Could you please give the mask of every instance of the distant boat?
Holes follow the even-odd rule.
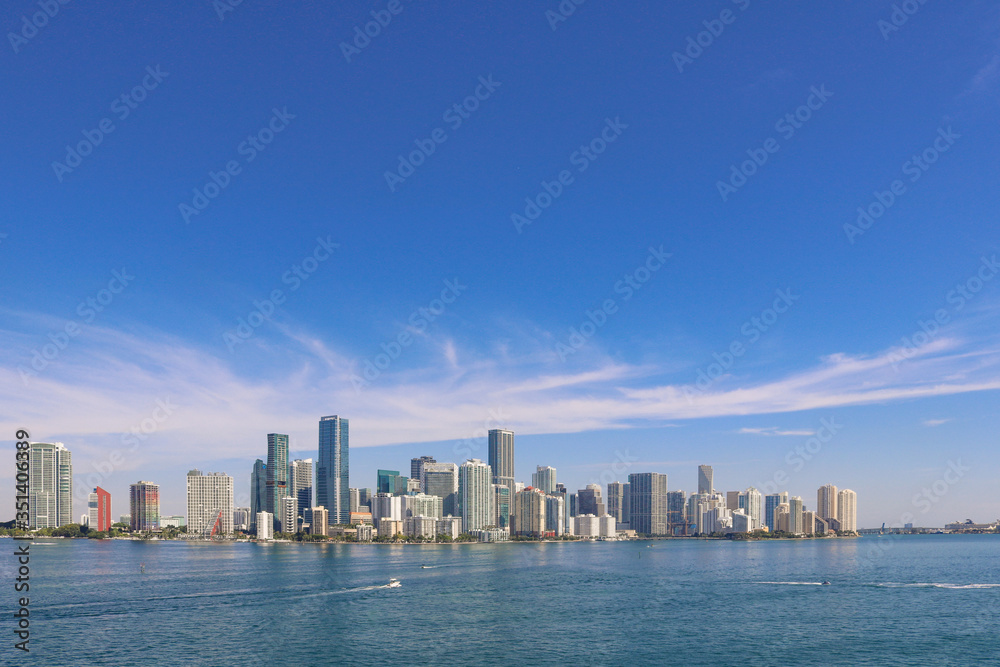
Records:
[[[831,585],[831,582],[827,581],[823,581],[821,585]]]
[[[400,587],[401,583],[399,579],[394,578],[390,578],[388,586],[390,588]]]
[[[432,566],[425,565],[421,565],[421,569],[430,569],[431,567]]]

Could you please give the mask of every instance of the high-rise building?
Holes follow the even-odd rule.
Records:
[[[159,528],[160,513],[159,494],[159,486],[149,481],[140,481],[130,486],[130,505],[129,526],[132,531],[151,531]]]
[[[399,471],[393,470],[377,469],[376,493],[386,493],[394,495],[404,495],[407,491],[407,486],[408,478],[401,476]]]
[[[188,472],[186,480],[187,512],[187,533],[208,537],[214,535],[227,535],[233,532],[233,478],[221,472],[209,472],[203,473],[199,470],[195,469]]]
[[[73,522],[73,477],[71,452],[61,443],[49,443],[35,442],[29,444],[29,524],[31,528],[56,528]]]
[[[802,532],[807,535],[810,535],[816,532],[816,512],[805,510],[802,513],[803,518],[802,527]]]
[[[311,508],[312,523],[310,529],[311,534],[327,536],[328,534],[329,519],[327,510],[321,506]]]
[[[442,499],[435,495],[419,493],[416,494],[403,496],[399,497],[401,508],[401,517],[404,521],[407,517],[420,516],[425,517],[442,518]]]
[[[493,522],[496,527],[502,529],[507,529],[510,525],[510,518],[512,511],[512,495],[511,491],[507,486],[498,484],[493,484],[495,517]]]
[[[667,496],[667,514],[668,532],[672,535],[687,535],[689,531],[685,518],[685,514],[686,494],[682,489],[681,491],[668,491]]]
[[[698,494],[710,494],[714,493],[713,478],[713,468],[709,465],[700,465],[698,468]]]
[[[349,476],[349,420],[334,415],[322,417],[319,422],[319,453],[317,467],[316,504],[325,507],[329,514],[329,521],[338,524],[348,524],[350,519]]]
[[[512,534],[533,537],[542,537],[546,531],[547,497],[541,489],[530,487],[515,494],[515,499],[514,503],[515,509],[512,525]]]
[[[745,509],[745,514],[749,516],[751,525],[750,531],[760,529],[763,525],[764,516],[763,497],[760,491],[753,487],[748,487],[745,491],[740,493],[738,499],[738,508]]]
[[[111,496],[109,492],[98,486],[89,494],[88,501],[88,524],[91,530],[100,531],[108,531],[112,523],[111,516]]]
[[[411,458],[410,480],[416,480],[422,484],[423,477],[422,473],[425,464],[430,463],[435,463],[436,461],[433,457],[424,455],[418,458]]]
[[[838,488],[834,485],[827,484],[821,487],[817,491],[817,504],[816,515],[824,519],[837,518],[838,514]]]
[[[789,499],[788,503],[789,509],[789,525],[788,532],[795,534],[799,534],[803,533],[803,513],[804,509],[801,497],[796,496]]]
[[[273,527],[274,519],[272,514],[265,511],[260,511],[255,518],[255,524],[257,528],[256,533],[257,539],[266,540],[273,539]]]
[[[739,500],[741,493],[738,491],[727,491],[726,494],[726,508],[731,511],[738,509],[740,508]]]
[[[545,495],[545,502],[546,511],[545,518],[545,526],[546,534],[550,534],[555,537],[559,537],[565,534],[565,502],[562,494],[557,495]]]
[[[491,483],[506,485],[513,493],[515,488],[514,455],[514,435],[513,431],[501,429],[493,429],[488,431],[488,462],[493,476]]]
[[[454,463],[436,463],[428,463],[423,466],[423,481],[424,493],[442,498],[443,506],[443,512],[445,516],[457,516],[458,466]]]
[[[288,485],[288,494],[296,498],[297,504],[298,519],[308,522],[312,521],[309,512],[313,504],[313,459],[297,459],[289,464]]]
[[[536,466],[536,472],[532,474],[532,486],[541,489],[544,493],[549,494],[554,493],[556,489],[556,468],[548,466]]]
[[[653,535],[668,535],[667,492],[667,475],[658,473],[631,473],[629,477],[629,522],[630,528],[640,534]]]
[[[615,518],[616,523],[627,523],[628,519],[624,511],[624,503],[625,489],[626,485],[617,481],[607,483],[607,513]]]
[[[267,435],[266,493],[266,508],[268,512],[274,515],[276,520],[280,520],[279,500],[288,494],[288,457],[289,437],[285,434],[272,433]]]
[[[779,504],[774,508],[773,515],[773,519],[775,526],[775,531],[782,532],[791,532],[790,517],[790,500]]]
[[[235,507],[233,514],[233,522],[234,530],[244,531],[245,532],[249,530],[250,522],[250,508],[246,507]]]
[[[599,517],[607,514],[605,506],[602,498],[601,489],[598,484],[589,484],[586,488],[579,490],[577,494],[578,514],[592,514]]]
[[[459,482],[458,486],[459,512],[462,519],[462,530],[466,533],[475,530],[486,528],[493,525],[495,511],[493,507],[494,495],[491,469],[488,464],[478,459],[469,459],[459,467]]]
[[[256,518],[258,513],[267,510],[266,479],[266,465],[262,459],[258,458],[255,462],[251,475],[250,484],[250,532],[256,533]]]
[[[279,514],[275,521],[279,524],[280,531],[286,533],[297,533],[299,516],[298,507],[298,500],[295,496],[287,495],[279,500]]]
[[[853,490],[847,489],[843,489],[838,492],[837,501],[837,514],[836,518],[840,525],[840,531],[857,532],[857,495]]]
[[[403,497],[387,493],[378,493],[372,500],[372,520],[374,525],[378,526],[383,518],[393,521],[401,521],[403,517],[402,512],[402,501]]]
[[[788,492],[779,492],[781,493],[770,494],[765,497],[764,501],[764,523],[771,532],[778,530],[774,513],[776,508],[781,504],[788,503]]]

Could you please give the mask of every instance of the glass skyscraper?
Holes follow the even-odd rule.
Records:
[[[488,431],[488,464],[492,471],[492,483],[505,485],[514,493],[514,431],[499,429],[493,429]]]
[[[29,461],[30,465],[29,478],[29,524],[31,528],[53,528],[73,523],[73,477],[71,452],[61,443],[44,443],[36,442],[29,445]]]
[[[629,522],[630,528],[640,534],[651,535],[668,535],[667,475],[658,473],[634,473],[629,475],[629,509],[630,513]]]
[[[316,486],[316,506],[324,506],[328,511],[330,524],[347,524],[350,520],[349,453],[349,420],[335,415],[322,417],[319,422],[319,444]]]
[[[700,465],[698,469],[698,494],[710,494],[714,492],[713,481],[713,468],[709,465]]]
[[[263,460],[258,458],[255,462],[251,475],[250,488],[250,532],[256,534],[256,519],[258,512],[267,512],[266,479],[266,466]]]
[[[267,435],[266,495],[266,511],[277,516],[279,508],[280,499],[288,495],[288,456],[289,440],[288,435],[272,433]]]

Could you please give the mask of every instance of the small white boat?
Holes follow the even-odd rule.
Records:
[[[390,578],[388,586],[390,588],[400,587],[401,583],[399,579],[394,578]]]

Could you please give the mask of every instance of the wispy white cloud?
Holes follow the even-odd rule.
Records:
[[[777,427],[769,427],[757,428],[746,427],[739,429],[738,433],[768,436],[811,436],[815,434],[815,430],[802,429],[798,430],[790,429],[780,429]]]
[[[923,425],[929,427],[935,427],[947,423],[951,421],[951,419],[927,419],[922,422]]]

